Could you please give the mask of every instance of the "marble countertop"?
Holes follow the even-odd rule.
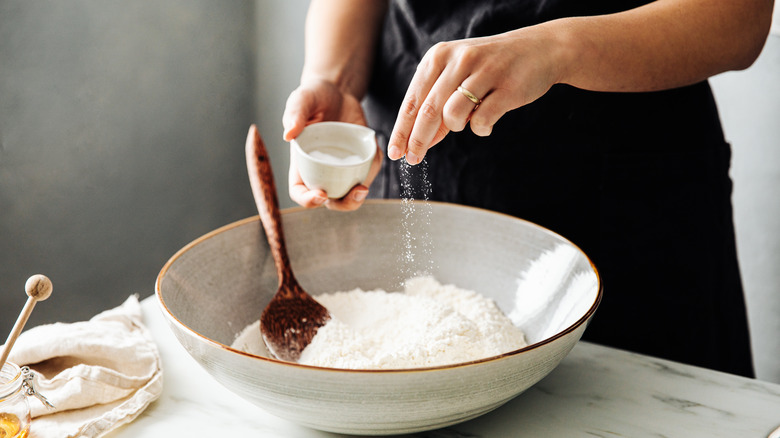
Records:
[[[649,357],[581,341],[551,374],[524,393],[500,408],[479,418],[444,429],[415,434],[411,436],[432,438],[499,437],[684,437],[731,438],[768,437],[780,424],[780,385],[745,378]],[[336,437],[340,435],[313,430],[276,417],[245,401],[213,380],[178,343],[166,324],[152,297],[142,301],[145,322],[154,336],[162,356],[164,371],[164,390],[162,396],[133,422],[113,432],[108,438],[138,438],[168,436],[213,436]]]

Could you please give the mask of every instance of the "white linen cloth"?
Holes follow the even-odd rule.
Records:
[[[98,314],[88,321],[73,323],[57,323],[35,327],[20,334],[8,360],[20,366],[28,365],[36,375],[34,382],[35,389],[52,403],[56,408],[47,408],[33,396],[29,398],[33,419],[30,432],[30,438],[101,437],[114,429],[135,419],[150,403],[158,398],[162,391],[162,368],[159,352],[147,328],[143,325],[140,305],[137,296],[130,296],[121,306]]]

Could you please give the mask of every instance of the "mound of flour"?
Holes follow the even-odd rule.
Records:
[[[472,361],[516,350],[527,345],[524,335],[501,311],[493,301],[475,292],[461,289],[451,285],[442,285],[431,277],[419,277],[405,281],[405,292],[368,291],[356,290],[319,295],[314,297],[330,311],[332,318],[326,325],[320,328],[311,343],[302,353],[299,363],[324,367],[354,369],[392,369],[437,366]],[[256,354],[262,342],[257,322],[246,328],[234,342],[233,347]]]

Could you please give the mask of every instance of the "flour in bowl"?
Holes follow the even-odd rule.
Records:
[[[494,301],[474,292],[438,283],[433,277],[419,277],[405,281],[405,292],[368,291],[356,290],[318,295],[314,297],[330,311],[332,318],[326,325],[320,328],[309,346],[302,352],[299,363],[323,367],[353,369],[393,369],[437,366],[472,361],[505,353],[527,346],[524,334],[503,314]],[[258,323],[254,323],[245,329],[233,343],[233,347],[255,354],[261,354],[264,349]]]

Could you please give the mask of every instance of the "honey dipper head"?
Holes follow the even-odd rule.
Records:
[[[52,284],[49,278],[41,274],[37,274],[30,277],[25,284],[25,290],[28,296],[38,301],[46,300],[51,295],[53,288]]]

